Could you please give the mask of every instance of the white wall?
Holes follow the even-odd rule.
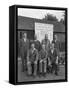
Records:
[[[65,7],[69,8],[69,0],[0,0],[0,90],[7,90],[5,89],[10,90],[10,89],[13,90],[11,89],[16,90],[53,90],[51,89],[56,90],[68,90],[69,88],[69,82],[65,83],[67,82],[63,83],[52,83],[46,84],[48,83],[44,84],[30,85],[25,85],[23,86],[24,85],[14,86],[9,84],[8,81],[8,77],[9,65],[8,67],[9,57],[8,59],[9,55],[9,48],[8,50],[9,44],[9,8],[7,8],[11,5],[15,4],[28,5],[33,5],[42,6],[46,6],[61,7]],[[69,38],[69,35],[68,36]]]
[[[40,23],[35,22],[35,34],[37,35],[37,39],[41,42],[45,37],[45,33],[46,34],[48,35],[48,39],[49,39],[51,43],[53,39],[53,24]]]

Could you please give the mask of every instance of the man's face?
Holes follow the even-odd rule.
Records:
[[[35,46],[34,44],[31,44],[31,47],[32,49],[36,47]]]
[[[45,50],[45,44],[43,44],[42,47],[43,50]]]
[[[51,44],[51,49],[54,49],[54,43]]]
[[[57,35],[56,36],[55,34],[54,39],[57,40]]]
[[[27,34],[25,32],[24,34],[24,38],[27,38]]]
[[[46,39],[48,39],[48,35],[46,33],[45,38]]]

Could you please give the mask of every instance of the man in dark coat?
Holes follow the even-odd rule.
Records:
[[[54,44],[54,48],[56,48],[59,56],[59,42],[57,36],[58,35],[54,35],[54,40],[52,41]]]
[[[37,36],[35,34],[34,39],[35,48],[38,50],[38,53],[41,49],[41,45],[39,40],[37,40]]]
[[[60,45],[60,41],[59,43],[58,38],[56,34],[55,34],[52,42],[54,43],[54,47],[56,48],[58,55],[58,59],[59,59],[58,63],[60,63],[60,49],[59,51]]]
[[[20,42],[20,52],[22,60],[22,71],[25,71],[27,67],[26,65],[27,63],[27,54],[29,47],[29,40],[27,38],[27,34],[25,33],[24,32],[22,40]]]
[[[32,75],[32,73],[35,77],[37,73],[37,67],[38,55],[38,51],[35,47],[35,44],[33,43],[32,42],[30,50],[28,51],[27,58],[27,63],[28,75]],[[32,66],[33,66],[33,67],[32,68]]]
[[[46,51],[49,51],[50,47],[50,42],[48,38],[48,34],[45,34],[45,38],[43,39],[41,43],[46,45],[45,46]]]
[[[52,69],[51,68],[52,72],[55,72],[56,75],[58,75],[58,55],[57,50],[58,49],[54,48],[54,43],[52,43],[51,46],[50,51],[49,49],[48,55],[49,65],[51,65]]]

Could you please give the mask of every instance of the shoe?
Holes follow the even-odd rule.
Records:
[[[42,73],[41,74],[40,72],[39,77],[42,77]]]
[[[46,73],[43,73],[43,77],[46,77]]]
[[[56,72],[55,71],[55,75],[58,76],[58,73]]]

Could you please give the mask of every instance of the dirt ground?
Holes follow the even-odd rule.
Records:
[[[23,82],[30,81],[34,81],[47,80],[54,80],[65,79],[65,65],[60,65],[59,68],[59,73],[58,74],[60,75],[56,76],[53,74],[47,74],[46,77],[42,77],[44,76],[40,77],[38,75],[34,78],[33,76],[29,77],[26,75],[27,74],[21,71],[22,70],[21,67],[21,63],[22,65],[21,61],[18,61],[18,82]]]

